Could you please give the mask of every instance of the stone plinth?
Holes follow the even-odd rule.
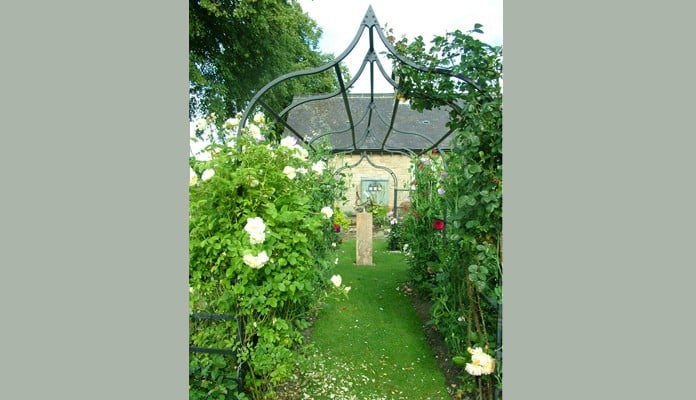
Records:
[[[372,257],[373,247],[372,241],[373,229],[373,221],[372,214],[364,212],[359,212],[356,217],[356,224],[357,228],[356,233],[356,265],[373,265]]]

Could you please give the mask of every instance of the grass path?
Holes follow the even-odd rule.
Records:
[[[342,275],[344,285],[351,287],[349,298],[330,299],[320,311],[311,337],[313,346],[308,362],[311,373],[300,385],[303,393],[297,398],[312,399],[358,399],[362,400],[383,399],[445,400],[452,398],[447,394],[445,378],[439,369],[423,332],[422,324],[415,312],[408,296],[401,291],[401,286],[406,280],[407,267],[401,254],[388,252],[384,240],[374,242],[373,261],[376,266],[355,266],[355,240],[350,240],[341,245],[339,252],[339,260],[334,273]]]

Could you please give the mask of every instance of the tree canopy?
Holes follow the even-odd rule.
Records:
[[[190,118],[214,113],[220,119],[230,117],[243,110],[256,91],[275,78],[285,73],[318,66],[331,60],[333,55],[320,53],[317,43],[323,31],[302,9],[297,0],[189,0],[189,52]],[[312,79],[302,77],[276,89],[267,102],[273,109],[281,109],[291,101],[294,93],[325,93],[336,89],[336,79],[326,74]]]

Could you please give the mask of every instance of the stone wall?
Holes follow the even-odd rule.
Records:
[[[360,164],[352,168],[347,168],[342,171],[349,175],[349,189],[346,195],[348,201],[342,205],[342,209],[350,214],[355,214],[356,192],[360,191],[362,180],[374,178],[387,180],[388,184],[387,195],[387,204],[391,207],[393,206],[394,184],[392,176],[387,171],[373,167],[365,158]],[[375,165],[387,167],[392,170],[397,178],[398,188],[402,189],[410,187],[411,179],[409,171],[410,162],[410,158],[404,155],[388,154],[372,154],[368,157]],[[360,159],[360,155],[341,155],[334,158],[331,163],[337,167],[354,164]],[[398,192],[397,203],[401,202],[408,196],[408,192]],[[364,196],[361,192],[361,197],[364,201]]]

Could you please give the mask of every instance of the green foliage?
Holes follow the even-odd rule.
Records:
[[[322,161],[323,153],[310,154],[301,146],[284,140],[280,145],[270,144],[252,131],[259,126],[253,125],[241,137],[212,143],[206,149],[211,155],[206,162],[191,158],[192,169],[198,172],[198,181],[190,186],[189,261],[190,305],[191,312],[235,314],[241,318],[244,327],[241,341],[237,340],[235,327],[219,324],[191,331],[191,343],[201,346],[232,349],[237,351],[236,363],[221,362],[219,357],[191,357],[190,371],[203,376],[203,380],[191,384],[191,398],[210,396],[224,398],[243,398],[239,391],[228,377],[235,376],[235,367],[241,363],[247,367],[245,386],[248,396],[254,399],[272,398],[272,387],[290,376],[297,360],[295,349],[304,340],[300,332],[308,326],[307,319],[329,285],[329,270],[333,260],[331,243],[336,241],[330,218],[322,209],[330,210],[346,184]],[[260,234],[252,235],[251,220],[259,217],[264,224]],[[258,133],[268,133],[267,129],[262,126]]]
[[[402,236],[408,236],[411,276],[420,290],[430,294],[433,304],[431,312],[432,321],[444,335],[451,352],[456,356],[468,358],[466,348],[473,347],[500,350],[497,346],[497,325],[502,297],[502,142],[502,49],[482,43],[469,34],[456,31],[432,40],[429,50],[420,37],[409,43],[404,39],[396,44],[398,50],[415,61],[432,68],[448,68],[455,75],[468,77],[475,87],[464,81],[432,73],[420,73],[399,65],[394,69],[402,79],[401,91],[415,109],[428,109],[444,105],[452,106],[448,126],[455,131],[452,150],[446,155],[441,177],[430,174],[429,168],[421,167],[422,159],[414,162],[415,191],[412,195],[412,209],[403,225]],[[485,398],[492,398],[494,389],[502,376],[498,368],[494,376],[474,376],[464,373],[464,389],[477,392]],[[435,231],[432,226],[433,218],[442,218],[446,223],[444,231]],[[479,24],[469,33],[481,33]]]
[[[438,251],[442,242],[442,233],[433,229],[433,222],[437,219],[444,219],[442,196],[437,193],[437,189],[441,187],[444,176],[443,166],[439,156],[414,157],[411,168],[411,173],[414,178],[410,195],[410,204],[406,212],[402,212],[403,220],[399,228],[402,239],[407,245],[408,262],[410,266],[409,275],[417,292],[422,295],[429,297],[436,283],[435,274],[440,267],[440,255]]]
[[[387,215],[391,207],[380,203],[376,200],[371,195],[367,194],[364,203],[362,203],[361,208],[363,208],[365,212],[372,214],[373,222],[373,227],[380,229],[389,223],[388,222]]]
[[[233,362],[230,358],[219,354],[202,354],[192,353],[189,358],[189,372],[190,376],[189,400],[226,399],[249,399],[238,386],[235,376],[228,375],[230,370],[225,368],[227,364]]]
[[[320,53],[317,46],[322,31],[314,21],[305,14],[298,2],[279,0],[189,0],[189,62],[190,116],[215,114],[220,117],[242,111],[254,93],[276,77],[286,73],[318,66],[331,60],[334,56]],[[338,87],[334,78],[327,74],[319,76],[301,78],[273,93],[265,102],[275,109],[281,109],[291,101],[293,94],[327,92]]]
[[[347,231],[351,224],[351,220],[346,216],[341,207],[336,206],[333,210],[334,211],[333,218],[333,224],[337,224],[341,227],[341,231]]]
[[[390,251],[399,251],[402,247],[401,226],[399,218],[393,217],[393,211],[389,211],[387,215],[389,226],[385,231],[387,234],[387,246]],[[402,222],[404,220],[400,217]]]

